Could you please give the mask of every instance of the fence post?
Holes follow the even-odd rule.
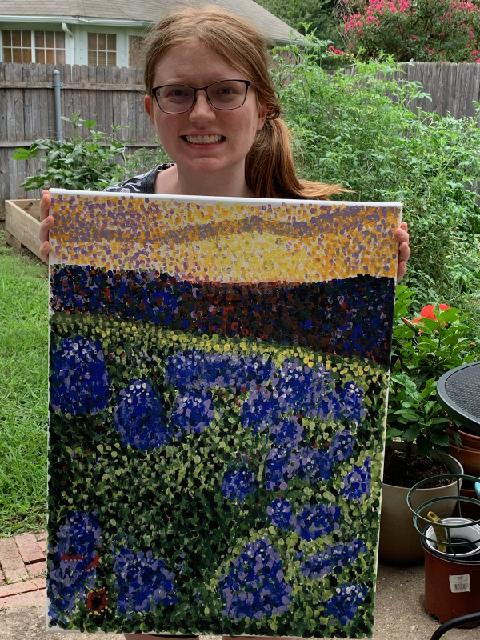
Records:
[[[60,72],[57,68],[53,71],[54,93],[55,116],[56,138],[60,143],[63,139],[62,123],[61,100],[61,81]]]

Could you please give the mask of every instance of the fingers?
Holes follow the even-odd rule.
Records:
[[[40,230],[39,235],[41,243],[48,240],[50,230],[54,223],[54,219],[52,215],[47,215],[49,216],[42,220],[40,224]]]
[[[406,265],[406,261],[400,261],[399,259],[398,266],[397,277],[397,281],[399,281],[405,276],[407,268]]]
[[[409,235],[408,230],[408,226],[406,222],[402,222],[395,233],[395,237],[398,243],[398,263],[397,280],[399,281],[406,275],[407,263],[410,257]]]
[[[48,257],[51,250],[51,245],[49,241],[49,234],[54,222],[54,217],[49,213],[51,201],[50,194],[48,191],[42,191],[42,196],[40,206],[41,220],[40,225],[39,238],[41,243],[40,250],[41,259],[46,262],[48,262]]]
[[[41,218],[42,220],[46,218],[49,214],[49,210],[51,202],[50,192],[46,190],[43,190],[42,193],[41,204],[40,202]]]
[[[43,241],[40,247],[40,254],[41,258],[44,262],[48,262],[48,258],[50,253],[52,249],[51,245],[49,241]]]

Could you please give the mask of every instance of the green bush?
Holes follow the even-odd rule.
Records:
[[[304,33],[306,24],[315,30],[316,34],[324,38],[332,38],[338,36],[338,22],[334,13],[336,2],[335,0],[302,0],[302,2],[291,2],[291,0],[260,0],[259,4],[297,30]]]
[[[355,64],[354,72],[349,69],[328,73],[317,64],[324,47],[313,37],[309,35],[306,50],[288,47],[289,55],[279,51],[276,56],[275,77],[284,115],[293,132],[297,165],[303,177],[341,184],[352,191],[343,198],[359,201],[403,201],[404,217],[410,226],[412,251],[406,283],[413,287],[417,302],[446,300],[455,305],[478,292],[480,283],[479,241],[480,237],[480,202],[473,185],[480,174],[480,132],[475,117],[458,119],[408,108],[413,99],[424,96],[418,84],[404,81],[400,68],[390,61]]]
[[[111,185],[148,170],[161,163],[168,162],[169,158],[161,147],[149,148],[141,148],[129,153],[126,147],[128,143],[118,140],[116,136],[121,127],[112,126],[110,134],[96,129],[96,122],[91,119],[84,119],[78,113],[69,118],[63,118],[79,132],[71,138],[61,141],[49,139],[38,139],[28,148],[18,148],[13,155],[14,159],[21,160],[42,157],[42,167],[36,175],[28,177],[21,185],[27,190],[44,189],[52,187],[68,189],[101,190]],[[86,135],[79,134],[82,129],[86,131]]]
[[[28,177],[21,186],[28,190],[41,189],[53,187],[69,189],[101,190],[119,180],[123,175],[123,165],[125,161],[125,143],[114,137],[120,128],[112,126],[112,132],[109,134],[96,130],[96,121],[82,118],[76,113],[70,118],[63,118],[71,123],[78,133],[71,138],[61,141],[50,139],[38,139],[28,148],[18,148],[13,155],[15,160],[27,160],[33,158],[42,157],[43,168],[34,176]],[[87,135],[83,136],[78,132],[83,129],[87,131]]]

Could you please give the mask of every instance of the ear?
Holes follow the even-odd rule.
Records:
[[[150,95],[146,94],[144,97],[144,107],[146,112],[152,121],[153,117],[153,109],[152,98]]]
[[[265,123],[266,117],[266,109],[262,104],[258,104],[258,118],[259,118],[258,122],[257,131],[260,131],[263,127]]]

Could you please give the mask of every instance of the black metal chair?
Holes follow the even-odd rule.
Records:
[[[480,362],[463,365],[447,372],[440,378],[437,384],[438,397],[443,404],[454,421],[461,424],[474,433],[480,435]],[[466,624],[472,624],[480,621],[480,611],[453,618],[440,625],[429,640],[438,640],[451,629],[460,627]],[[476,491],[480,498],[480,477],[475,485]]]

